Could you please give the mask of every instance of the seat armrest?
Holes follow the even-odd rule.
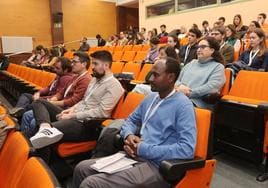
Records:
[[[204,159],[199,157],[195,157],[194,159],[188,160],[179,160],[181,159],[173,160],[166,160],[161,162],[159,169],[160,173],[161,173],[165,180],[171,183],[177,182],[184,176],[187,171],[188,170],[197,169],[201,168],[205,166],[205,161]]]
[[[255,104],[251,104],[237,101],[225,99],[221,99],[220,101],[226,103],[230,103],[240,105],[251,107],[256,108],[259,106]]]
[[[258,105],[258,109],[265,112],[266,114],[268,111],[268,103],[262,103]]]
[[[124,144],[124,140],[123,139],[120,135],[121,134],[116,134],[115,139],[115,143],[114,141],[116,148],[119,148],[120,150],[123,149]]]

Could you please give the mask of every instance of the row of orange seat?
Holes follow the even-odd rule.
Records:
[[[48,166],[38,157],[29,157],[30,152],[34,150],[33,149],[28,141],[20,131],[11,130],[8,134],[3,146],[0,150],[0,188],[26,188],[34,188],[38,187],[43,188],[52,188],[59,187],[59,184],[52,172],[50,171]],[[14,126],[15,122],[7,115],[2,119],[10,126]],[[0,108],[0,115],[6,114],[7,110],[2,105]]]
[[[6,72],[5,70],[4,73],[12,77],[22,81],[30,86],[34,87],[37,90],[39,90],[46,87],[55,79],[56,75],[53,73],[48,72],[39,70],[16,64],[10,63]]]

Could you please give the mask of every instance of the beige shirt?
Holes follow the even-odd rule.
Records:
[[[109,73],[99,80],[94,77],[92,79],[82,100],[74,106],[74,111],[77,119],[79,120],[83,120],[87,119],[87,120],[95,118],[109,118],[111,115],[113,109],[116,105],[122,95],[123,95],[124,91],[119,81],[115,78],[114,77],[112,73]]]

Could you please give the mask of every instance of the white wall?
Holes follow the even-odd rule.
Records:
[[[189,10],[182,13],[177,13],[170,15],[157,16],[150,18],[146,18],[146,6],[152,5],[159,2],[163,2],[163,0],[139,0],[139,15],[140,27],[144,27],[149,30],[156,27],[160,31],[159,27],[162,23],[167,25],[167,31],[171,31],[171,30],[179,28],[183,25],[188,28],[194,23],[198,24],[200,27],[203,20],[208,20],[211,27],[212,27],[214,22],[221,16],[224,16],[226,19],[226,24],[232,23],[233,17],[237,14],[241,14],[244,24],[245,25],[249,25],[250,21],[257,19],[257,15],[262,12],[266,13],[268,17],[268,0],[242,0],[235,2],[223,4],[220,6],[211,6],[207,8],[201,8],[194,10]]]

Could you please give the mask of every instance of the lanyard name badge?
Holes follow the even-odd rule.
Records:
[[[64,95],[64,99],[66,97],[72,86],[74,82],[76,82],[80,77],[84,76],[87,72],[88,71],[85,72],[79,76],[69,85],[65,91]]]
[[[185,64],[188,57],[190,50],[190,45],[187,45],[185,53],[184,62]]]
[[[142,124],[142,125],[141,129],[140,134],[143,135],[143,132],[145,127],[149,120],[156,112],[159,107],[164,101],[175,93],[175,90],[173,90],[168,96],[163,99],[160,99],[160,101],[158,101],[155,105],[153,104],[155,103],[158,97],[158,95],[156,96],[155,97],[149,107],[145,114],[144,121]],[[152,106],[154,105],[154,107]]]
[[[259,48],[253,55],[252,53],[252,49],[250,52],[249,57],[249,61],[248,66],[250,66],[251,65],[253,60],[258,53],[259,52]]]
[[[98,87],[100,84],[99,85],[100,82],[96,81],[93,85],[92,83],[92,86],[90,86],[87,92],[87,95],[85,96],[85,100],[86,102],[89,98]],[[101,83],[103,83],[113,78],[113,76],[111,76],[107,78],[101,82]]]

